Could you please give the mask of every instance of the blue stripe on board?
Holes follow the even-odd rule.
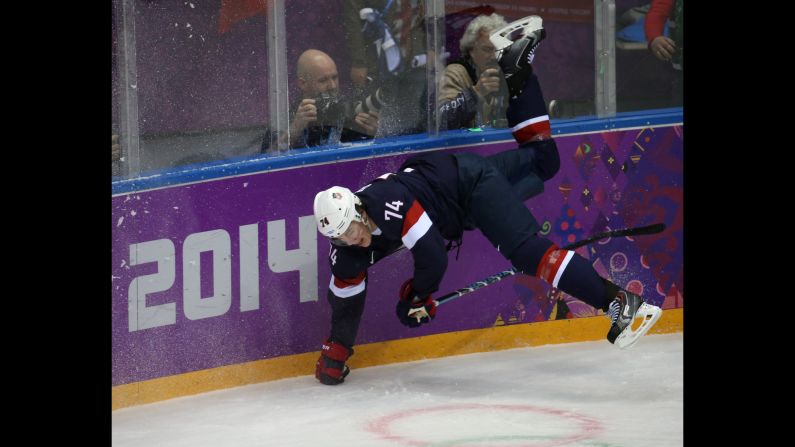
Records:
[[[322,150],[312,149],[294,149],[287,155],[264,155],[228,159],[196,165],[146,172],[133,179],[114,178],[112,182],[112,195],[116,195],[157,188],[245,174],[360,158],[429,149],[478,144],[512,140],[510,129],[487,129],[482,131],[456,130],[446,132],[443,137],[430,138],[425,134],[378,139],[378,143],[371,142]],[[625,128],[646,127],[683,123],[683,108],[670,108],[644,112],[622,112],[611,118],[601,119],[591,116],[552,121],[553,134],[558,136],[588,132],[613,131]]]

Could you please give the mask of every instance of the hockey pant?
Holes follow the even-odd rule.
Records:
[[[520,173],[528,171],[542,181],[550,178],[559,168],[559,158],[553,140],[545,140],[532,143],[533,148],[523,147],[487,158],[471,153],[456,153],[459,169],[459,193],[469,226],[477,227],[498,251],[522,273],[539,277],[559,289],[583,301],[596,308],[606,310],[609,300],[605,282],[596,272],[588,261],[573,251],[558,249],[551,240],[536,235],[540,228],[536,219],[523,203],[530,191],[527,186],[538,185],[537,180],[527,183]],[[528,166],[523,161],[533,161]]]

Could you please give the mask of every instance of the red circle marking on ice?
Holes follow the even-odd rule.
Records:
[[[372,420],[366,426],[367,430],[385,439],[406,445],[417,446],[428,446],[430,442],[411,439],[391,433],[391,425],[397,421],[415,417],[427,418],[432,413],[440,413],[452,411],[473,410],[495,410],[533,412],[548,415],[558,416],[579,425],[580,431],[571,435],[560,438],[539,443],[518,445],[514,447],[553,447],[593,438],[603,430],[602,424],[597,420],[588,416],[562,410],[524,405],[457,404],[459,405],[447,405],[422,409],[414,409],[398,412]],[[467,444],[468,447],[487,447],[485,446],[476,446]]]

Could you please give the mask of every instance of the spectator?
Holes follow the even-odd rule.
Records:
[[[446,120],[448,129],[474,127],[484,124],[494,125],[499,118],[504,118],[507,106],[507,89],[495,57],[495,48],[489,38],[490,34],[502,28],[508,24],[501,15],[494,13],[488,16],[481,15],[472,20],[467,27],[459,43],[462,59],[450,62],[445,70],[438,97],[442,113]],[[505,127],[501,122],[497,127]]]
[[[425,55],[426,49],[426,38],[424,26],[424,0],[346,0],[343,9],[343,18],[351,60],[351,80],[355,88],[366,88],[369,80],[379,80],[384,70],[389,71],[383,57],[379,58],[379,54],[384,54],[390,45],[390,38],[399,50],[399,59],[410,65],[415,56]],[[368,7],[381,19],[381,23],[365,24],[360,12]],[[376,48],[373,37],[380,37],[383,28],[389,34],[381,42],[381,48]],[[379,69],[379,63],[385,64]]]
[[[121,175],[122,169],[122,150],[121,146],[119,142],[119,135],[112,132],[112,174],[111,172],[112,177],[116,177]]]
[[[671,89],[672,106],[682,106],[683,97],[683,0],[653,0],[645,19],[644,29],[650,52],[658,59],[665,62],[670,62],[674,70],[674,77]],[[665,37],[664,32],[665,25],[669,18],[674,20],[669,25],[670,34],[673,38]]]
[[[112,163],[115,163],[121,160],[121,146],[119,143],[119,136],[116,134],[112,134]]]
[[[427,111],[433,107],[428,104],[428,98],[434,98],[436,93],[428,94],[425,63],[433,63],[434,55],[426,53],[425,8],[423,0],[346,0],[343,9],[343,17],[351,60],[351,78],[355,97],[365,97],[380,89],[389,104],[380,115],[381,123],[379,135],[392,136],[418,133],[427,130]]]
[[[300,94],[300,101],[292,108],[289,131],[289,143],[292,148],[313,146],[369,139],[375,135],[378,127],[378,113],[372,110],[365,112],[356,108],[350,98],[344,98],[340,95],[338,70],[335,63],[327,53],[314,49],[308,49],[301,54],[297,63],[297,83]],[[270,134],[262,144],[266,147],[270,145]]]
[[[662,61],[671,62],[675,69],[682,70],[683,0],[653,0],[645,19],[644,29],[649,49],[654,56]],[[672,35],[674,39],[664,36],[664,27],[669,18],[673,19]]]

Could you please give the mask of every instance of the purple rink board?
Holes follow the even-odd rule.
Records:
[[[112,197],[112,359],[113,386],[210,368],[318,350],[330,329],[330,307],[325,299],[330,276],[328,260],[329,243],[318,234],[310,217],[315,192],[336,184],[355,189],[384,173],[394,171],[409,154],[260,173]],[[683,128],[675,126],[555,138],[561,155],[561,171],[545,185],[545,193],[526,202],[544,228],[541,232],[561,246],[607,229],[664,222],[668,230],[656,235],[605,240],[577,250],[591,260],[599,273],[642,294],[652,303],[668,308],[683,306],[682,244],[683,216]],[[417,329],[403,327],[393,313],[397,290],[412,271],[411,254],[404,250],[371,267],[368,273],[368,298],[357,340],[361,344],[454,331],[596,315],[596,310],[532,277],[515,276],[441,306],[433,323]],[[467,232],[457,261],[451,251],[448,270],[439,290],[438,296],[511,267],[479,232]],[[514,147],[514,142],[451,150],[468,150],[485,155]]]

